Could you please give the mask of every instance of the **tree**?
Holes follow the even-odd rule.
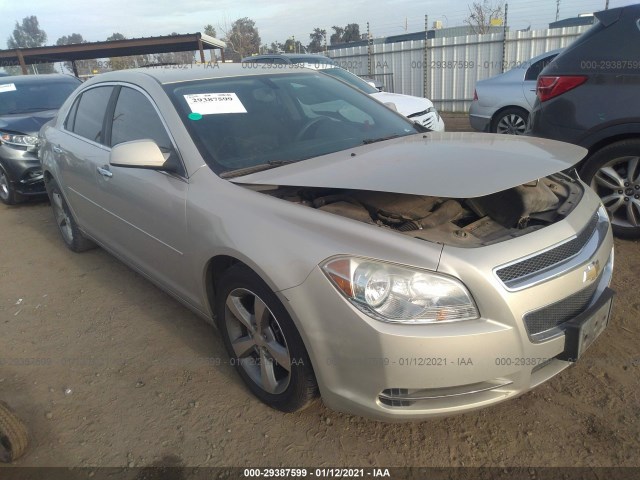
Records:
[[[463,21],[469,25],[476,34],[481,34],[488,33],[492,24],[492,20],[497,20],[504,21],[504,1],[502,0],[495,1],[491,0],[474,1],[469,7],[469,16]]]
[[[243,17],[234,21],[230,28],[223,28],[224,40],[227,44],[227,52],[224,53],[235,61],[238,61],[244,57],[258,52],[260,47],[261,41],[257,28],[255,26],[255,22],[247,17]]]
[[[216,29],[210,24],[206,24],[208,25],[204,26],[204,33],[207,35],[215,38],[217,34],[216,31]]]
[[[283,48],[285,53],[305,53],[306,49],[300,41],[290,38],[285,41]]]
[[[359,29],[359,25],[354,23],[350,23],[345,27],[342,40],[345,43],[360,41],[361,39]]]
[[[37,16],[29,16],[23,18],[22,23],[16,21],[13,33],[7,40],[7,49],[28,48],[39,47],[45,45],[47,41],[47,33],[39,27]],[[53,64],[47,63],[40,63],[33,66],[34,73],[54,73]],[[10,74],[19,74],[21,70],[18,68],[7,67]]]
[[[336,26],[331,27],[334,31],[330,38],[330,44],[332,45],[336,44],[343,43],[344,28]]]
[[[311,41],[308,46],[309,53],[316,53],[324,51],[324,44],[326,40],[326,29],[315,28],[309,36]]]

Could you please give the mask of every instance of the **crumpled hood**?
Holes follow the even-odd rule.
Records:
[[[3,115],[0,119],[0,130],[7,130],[13,132],[36,136],[43,125],[55,117],[57,110],[45,110],[47,111],[31,112],[20,114]]]
[[[378,191],[420,195],[462,198],[472,198],[487,195],[538,179],[571,167],[586,155],[587,150],[571,144],[551,140],[528,137],[478,133],[433,133],[418,134],[358,147],[231,179],[233,183],[242,184],[334,188]]]
[[[399,113],[405,116],[424,111],[433,106],[432,102],[428,99],[406,95],[384,92],[377,92],[370,95],[379,101],[385,103],[394,103]]]

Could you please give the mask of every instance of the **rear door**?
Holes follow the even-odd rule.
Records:
[[[105,116],[114,92],[114,85],[104,85],[87,89],[77,97],[65,120],[62,131],[52,144],[52,150],[58,167],[59,183],[64,189],[65,197],[79,223],[88,234],[100,240],[102,228],[101,223],[102,211],[96,202],[97,192],[96,176],[98,167],[108,162],[110,148],[106,145],[105,134]]]

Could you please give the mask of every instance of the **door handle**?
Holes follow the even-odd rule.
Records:
[[[52,148],[53,152],[57,154],[62,154],[63,152],[63,151],[59,146],[55,145],[53,145]]]
[[[109,170],[105,168],[101,167],[97,167],[97,170],[99,174],[105,177],[109,178],[113,176],[113,173]]]

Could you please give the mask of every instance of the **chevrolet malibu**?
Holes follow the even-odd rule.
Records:
[[[232,363],[249,390],[267,405],[286,412],[301,410],[319,393],[325,404],[336,410],[389,421],[414,419],[469,411],[512,398],[553,377],[579,359],[607,325],[613,294],[609,287],[614,260],[609,219],[597,196],[569,169],[586,154],[583,148],[555,141],[482,134],[434,133],[410,121],[374,99],[329,76],[310,70],[248,70],[239,65],[207,66],[184,70],[154,69],[113,72],[90,79],[65,102],[55,119],[40,130],[40,153],[47,189],[62,239],[76,253],[99,244],[219,328]]]

